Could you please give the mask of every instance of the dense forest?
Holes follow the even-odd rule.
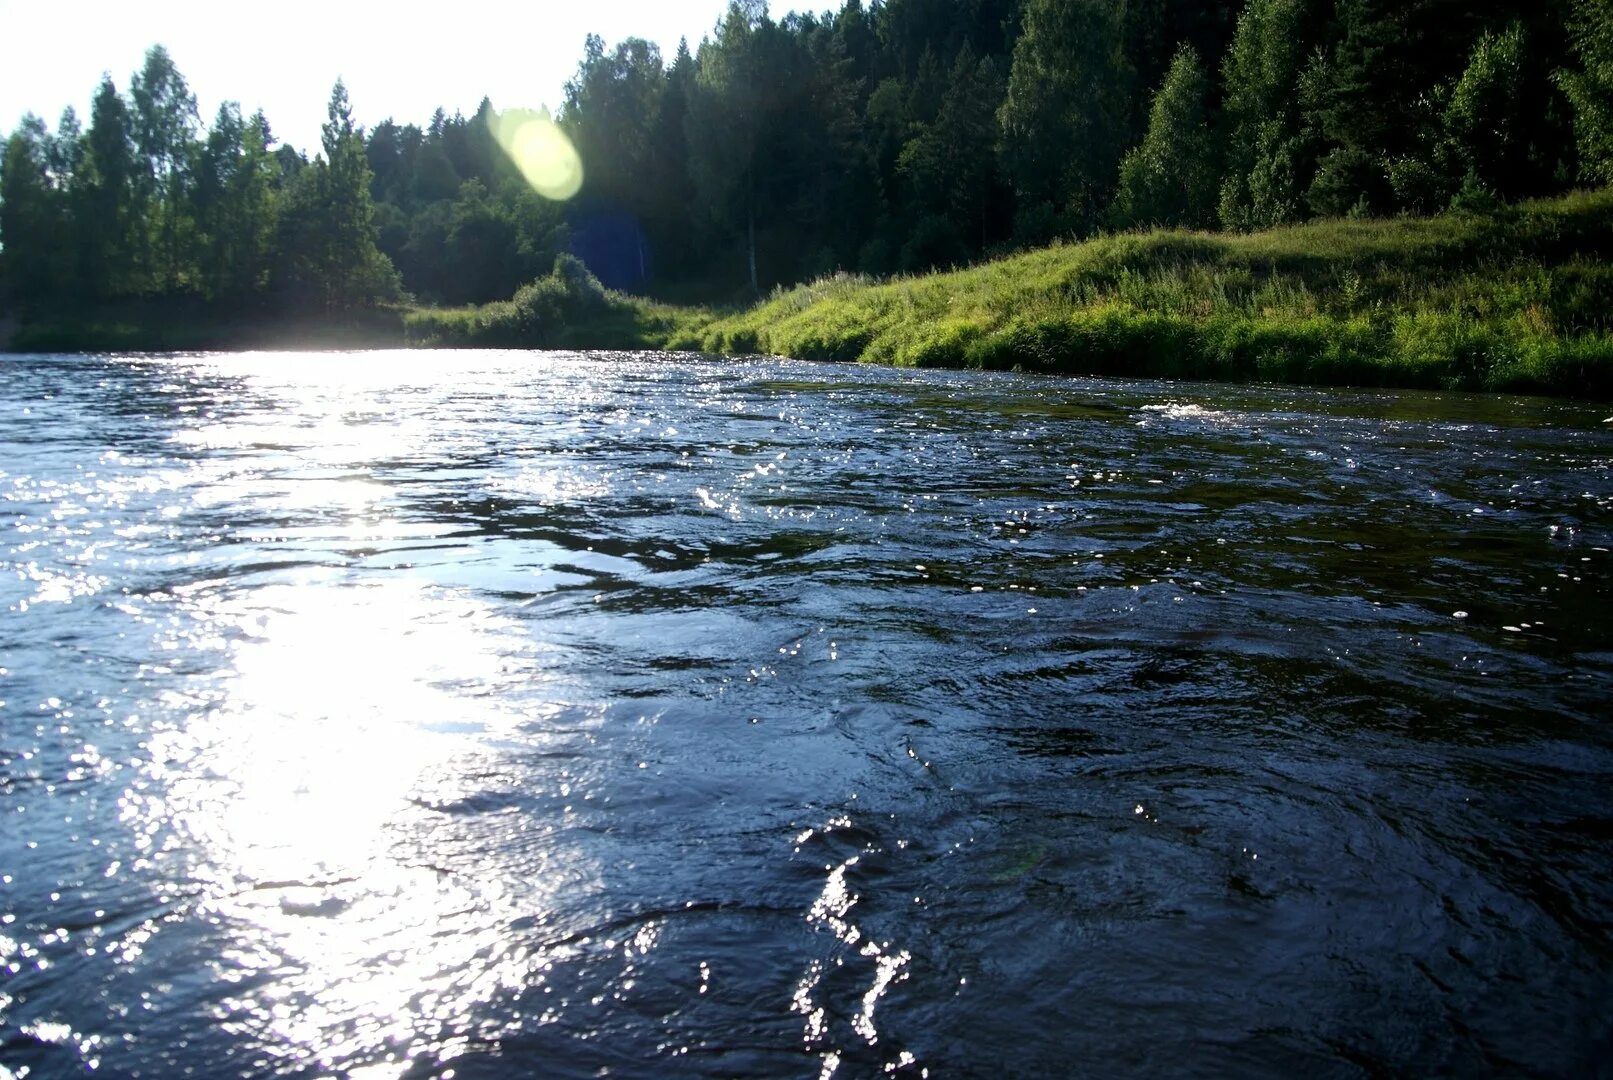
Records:
[[[158,45],[122,93],[109,76],[96,91],[86,124],[69,108],[54,129],[31,115],[8,137],[0,170],[0,293],[16,308],[181,300],[231,309],[330,312],[403,299],[450,306],[506,298],[571,251],[610,287],[676,299],[731,300],[845,269],[876,277],[962,264],[1063,238],[1152,224],[1244,231],[1317,217],[1417,215],[1613,182],[1613,4],[1600,0],[859,0],[832,13],[771,16],[763,0],[736,0],[706,39],[668,59],[649,42],[588,39],[555,121],[582,157],[585,183],[563,204],[539,197],[499,146],[500,115],[487,100],[475,113],[359,129],[339,81],[314,156],[276,142],[269,121],[227,102],[206,127],[176,62]]]

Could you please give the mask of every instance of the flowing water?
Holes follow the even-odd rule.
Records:
[[[0,359],[0,1076],[209,1076],[1097,1076],[1597,1073],[1613,1061],[1613,429],[1604,406],[1514,399],[1086,380],[605,355],[396,354]]]

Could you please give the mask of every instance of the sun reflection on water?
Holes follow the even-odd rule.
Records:
[[[274,586],[253,591],[247,602],[213,615],[237,641],[223,709],[185,733],[209,767],[203,785],[220,777],[230,796],[202,826],[210,851],[228,852],[239,873],[256,880],[294,880],[342,872],[373,858],[387,822],[425,767],[454,752],[454,732],[484,727],[491,706],[443,687],[473,688],[498,677],[497,662],[480,645],[492,616],[470,603],[432,605],[411,582]]]
[[[359,1061],[408,1063],[423,1031],[451,1032],[469,1009],[529,979],[530,958],[498,933],[517,903],[530,915],[541,884],[511,897],[505,884],[442,870],[395,854],[402,823],[423,813],[412,797],[428,779],[437,794],[456,757],[474,751],[476,733],[507,727],[513,719],[493,696],[507,674],[499,637],[508,630],[485,605],[403,580],[374,585],[322,581],[261,588],[206,608],[213,636],[234,642],[218,708],[198,714],[153,747],[165,799],[136,809],[167,815],[203,861],[193,872],[212,883],[201,913],[227,931],[234,944],[217,960],[218,977],[251,986],[254,973],[276,972],[274,991],[248,990],[225,1006],[218,1020],[268,1041],[293,1059],[335,1069]],[[451,1055],[455,1035],[438,1034],[429,1049]],[[466,912],[477,912],[462,934],[442,932]]]
[[[512,881],[508,872],[481,874],[474,851],[434,852],[434,844],[454,844],[461,822],[435,809],[476,790],[472,761],[542,712],[541,678],[521,629],[477,596],[405,571],[370,576],[346,549],[354,543],[408,538],[419,525],[398,519],[392,487],[377,477],[380,465],[427,451],[435,437],[427,424],[388,421],[381,389],[401,393],[398,373],[370,370],[376,393],[357,393],[350,377],[271,386],[297,400],[288,412],[315,422],[211,423],[182,436],[211,455],[188,485],[188,513],[236,514],[233,507],[253,507],[254,522],[229,529],[250,546],[273,540],[296,570],[238,572],[229,554],[211,574],[172,591],[181,613],[163,621],[159,635],[177,670],[196,669],[195,690],[167,694],[176,722],[152,735],[147,783],[126,795],[123,808],[153,866],[184,857],[187,875],[201,891],[190,910],[223,935],[212,974],[237,990],[216,1008],[217,1023],[296,1068],[374,1077],[400,1075],[424,1060],[451,1061],[477,1033],[484,1004],[541,981],[544,958],[506,929],[517,917],[542,922],[551,908],[545,879]],[[594,873],[587,856],[556,843],[545,854],[554,881],[585,890]]]

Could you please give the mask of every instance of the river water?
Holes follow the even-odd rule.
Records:
[[[1613,427],[1603,406],[1521,399],[1089,380],[599,354],[385,354],[0,359],[0,1076],[627,1076],[1380,1075],[1387,1072],[1585,1075],[1613,1061],[1613,573]]]

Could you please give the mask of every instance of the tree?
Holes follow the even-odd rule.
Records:
[[[198,277],[202,293],[210,298],[243,299],[263,291],[267,284],[275,226],[274,186],[278,167],[267,149],[270,133],[262,111],[243,121],[238,103],[223,103],[198,157],[194,188],[194,217],[198,231]]]
[[[1206,109],[1209,85],[1192,46],[1182,45],[1152,103],[1148,128],[1143,141],[1126,155],[1121,164],[1114,215],[1120,225],[1166,225],[1207,228],[1214,222],[1219,171]]]
[[[681,40],[673,61],[666,70],[665,83],[650,140],[651,175],[657,179],[651,187],[646,226],[660,273],[688,274],[696,271],[695,234],[691,211],[696,196],[690,175],[687,129],[689,103],[695,87],[696,65],[685,40]]]
[[[59,191],[65,192],[70,189],[82,165],[84,150],[83,134],[76,111],[70,105],[61,114],[55,134],[45,141],[45,164],[53,185]]]
[[[179,289],[185,261],[184,248],[190,223],[185,215],[189,204],[187,188],[191,184],[195,132],[199,123],[195,99],[164,47],[157,45],[148,50],[142,70],[131,80],[130,95],[133,105],[133,135],[141,166],[137,174],[136,191],[137,201],[152,230],[157,261],[154,277],[161,288],[171,292]]]
[[[1604,0],[1571,0],[1572,10],[1569,22],[1575,51],[1582,66],[1579,70],[1566,70],[1559,75],[1559,83],[1574,107],[1574,128],[1580,156],[1580,171],[1586,179],[1613,184],[1613,7]]]
[[[703,42],[697,60],[697,71],[687,119],[690,171],[700,206],[714,227],[723,233],[742,232],[751,292],[760,293],[756,238],[760,176],[758,156],[763,130],[770,113],[768,55],[776,29],[760,0],[734,0],[717,28],[716,39]]]
[[[1264,228],[1298,219],[1303,213],[1303,196],[1315,160],[1300,132],[1297,90],[1308,46],[1311,0],[1251,0],[1238,22],[1234,37],[1222,65],[1223,98],[1222,119],[1224,164],[1218,211],[1222,225],[1233,230]]]
[[[636,212],[642,209],[652,188],[645,181],[653,162],[653,138],[667,79],[658,47],[642,39],[628,38],[608,53],[600,36],[588,35],[584,58],[572,80],[565,85],[566,99],[558,123],[571,138],[584,163],[584,194]]]
[[[989,243],[993,197],[1000,182],[995,157],[990,151],[996,128],[996,114],[1005,94],[1005,83],[991,57],[978,59],[966,42],[956,57],[936,119],[904,147],[898,166],[912,187],[916,203],[923,213],[945,218],[973,232],[973,249],[981,250]]]
[[[1445,110],[1444,125],[1457,168],[1491,191],[1513,195],[1527,187],[1527,126],[1531,120],[1520,112],[1524,98],[1525,41],[1522,25],[1514,23],[1501,33],[1486,33],[1474,48],[1467,68],[1453,90]]]
[[[1134,82],[1133,68],[1123,51],[1123,5],[1104,0],[1028,0],[1022,32],[1014,51],[1006,98],[999,114],[1003,162],[1022,209],[1043,205],[1079,230],[1094,227],[1110,202],[1123,149],[1129,141],[1127,118]]]
[[[103,298],[124,294],[136,288],[135,268],[142,255],[136,210],[134,142],[127,107],[109,76],[105,76],[92,101],[90,126],[85,136],[84,176],[73,188],[73,213],[81,289],[90,295]]]
[[[322,132],[323,155],[297,176],[288,190],[280,227],[281,286],[295,298],[316,300],[328,314],[394,298],[400,290],[396,270],[376,246],[373,202],[370,193],[371,175],[362,137],[353,124],[346,86],[339,78],[333,87]]]
[[[45,144],[46,132],[43,123],[29,114],[7,140],[0,162],[0,293],[22,304],[48,297],[63,288],[65,275],[61,238],[65,230],[66,215],[62,194],[54,189],[49,176]]]
[[[1442,89],[1458,81],[1472,49],[1503,0],[1339,0],[1329,31],[1331,45],[1311,63],[1301,81],[1303,122],[1322,151],[1306,199],[1313,213],[1335,215],[1358,210],[1384,212],[1401,208],[1392,179],[1393,163],[1421,153],[1441,136],[1441,112],[1433,106]]]

